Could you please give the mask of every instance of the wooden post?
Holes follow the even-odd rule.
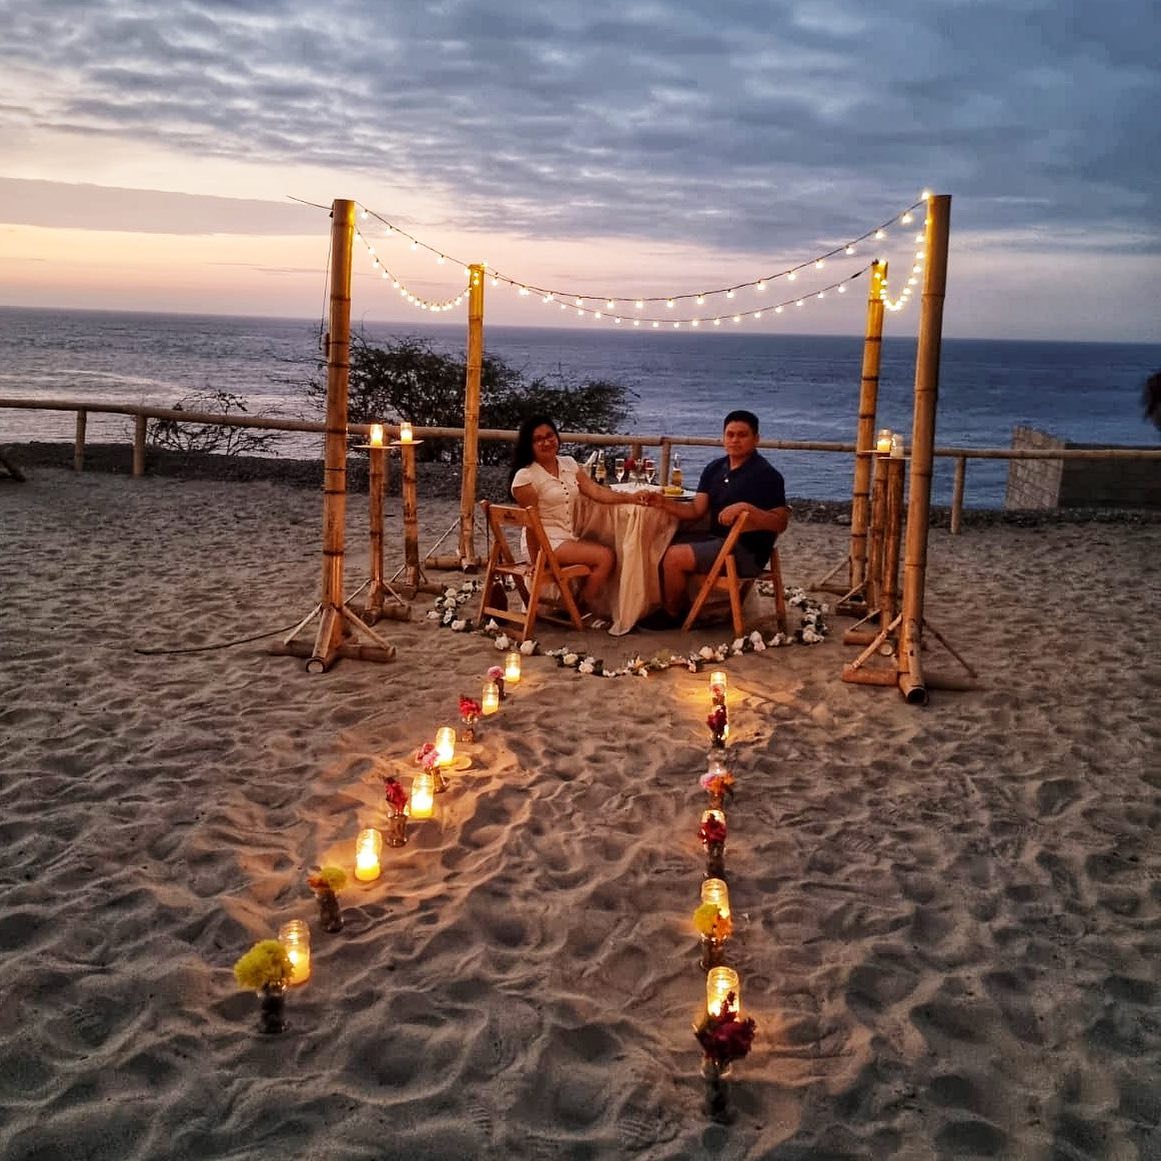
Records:
[[[962,518],[966,468],[966,457],[960,455],[955,461],[952,502],[950,516],[950,533],[957,536],[960,532]]]
[[[402,476],[402,492],[406,582],[418,591],[421,577],[418,542],[417,481],[415,446],[419,441],[407,441],[399,444],[401,454]]]
[[[132,471],[133,477],[142,477],[145,473],[145,452],[148,417],[139,414],[135,418],[135,426],[133,450]]]
[[[874,458],[874,471],[870,523],[870,543],[869,560],[865,577],[865,595],[868,609],[881,608],[882,565],[887,514],[887,455],[875,454]]]
[[[475,566],[479,564],[474,547],[474,513],[477,481],[479,416],[483,353],[483,326],[485,271],[483,264],[473,264],[470,268],[466,375],[464,415],[463,462],[461,492],[459,552],[462,564]]]
[[[877,405],[881,359],[884,312],[883,286],[887,276],[888,264],[884,261],[875,261],[872,265],[867,307],[861,377],[852,498],[850,566],[850,590],[856,588],[866,577],[867,546],[866,542],[870,504],[871,458],[869,454],[875,446]]]
[[[924,605],[927,551],[944,300],[946,288],[951,195],[932,195],[928,200],[925,227],[925,261],[915,378],[913,424],[911,446],[911,475],[907,516],[902,607],[902,636],[898,659],[899,687],[907,703],[926,704],[927,692],[922,680],[920,658]]]
[[[81,409],[76,412],[76,417],[73,466],[76,473],[84,470],[85,449],[87,414],[85,410]]]

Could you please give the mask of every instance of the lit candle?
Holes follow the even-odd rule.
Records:
[[[483,715],[489,715],[497,712],[499,707],[499,688],[496,682],[491,681],[484,683],[481,705]]]
[[[437,730],[434,743],[440,766],[448,766],[452,764],[455,754],[456,730],[452,727],[444,726]]]
[[[890,429],[883,428],[879,431],[876,443],[876,452],[883,454],[888,454],[892,449],[892,433]]]
[[[382,846],[382,837],[379,831],[373,828],[361,830],[356,841],[355,868],[355,878],[366,883],[375,880],[381,874],[380,857]]]
[[[710,808],[703,811],[701,818],[702,823],[712,820],[716,821],[724,825],[726,821],[726,817],[724,811],[716,808]]]
[[[412,819],[427,819],[432,817],[434,808],[434,778],[428,771],[421,771],[415,775],[412,781],[410,800],[410,814]]]
[[[730,992],[734,993],[733,1011],[737,1016],[741,1013],[740,996],[740,983],[738,973],[732,968],[725,966],[717,966],[708,970],[706,978],[706,1004],[708,1015],[718,1016],[726,999]]]
[[[727,677],[725,671],[715,671],[711,673],[709,681],[712,704],[725,704],[725,699],[727,684]]]
[[[309,977],[311,972],[310,957],[310,940],[309,927],[304,920],[296,919],[287,922],[280,927],[278,934],[278,940],[284,948],[292,966],[291,985],[303,984]]]
[[[370,432],[370,445],[374,447],[383,447],[384,430],[381,424],[376,423],[371,425]]]
[[[724,880],[716,878],[710,878],[703,881],[701,888],[701,900],[703,904],[711,903],[716,905],[720,914],[726,917],[730,917],[730,911],[728,891],[728,886]]]
[[[512,685],[518,684],[521,679],[521,654],[517,651],[512,651],[507,654],[505,660],[505,671],[504,678],[506,683]]]
[[[413,442],[413,432],[411,422],[403,421],[400,425],[400,442],[407,443]]]
[[[890,451],[891,458],[903,458],[905,453],[903,438],[899,433],[894,433],[891,438]]]

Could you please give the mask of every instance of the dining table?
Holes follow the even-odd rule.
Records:
[[[616,556],[615,568],[601,600],[612,622],[608,632],[615,636],[627,634],[643,615],[661,603],[659,563],[679,524],[676,518],[663,510],[638,504],[601,504],[581,496],[577,500],[573,515],[575,532],[579,538],[596,540],[613,548]],[[637,491],[637,485],[613,485],[615,490]]]

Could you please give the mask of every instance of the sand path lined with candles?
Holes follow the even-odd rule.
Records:
[[[841,619],[824,645],[773,650],[729,660],[729,759],[738,781],[725,860],[734,930],[727,949],[759,1036],[732,1083],[733,1125],[706,1122],[692,1025],[706,998],[690,916],[699,901],[708,672],[599,680],[533,657],[497,714],[480,718],[470,769],[451,773],[432,820],[409,823],[407,846],[382,849],[380,878],[343,889],[344,931],[322,933],[306,877],[309,866],[335,860],[352,872],[357,830],[383,823],[383,773],[412,777],[414,749],[457,720],[458,696],[480,697],[486,669],[503,658],[486,640],[415,621],[381,623],[399,655],[387,666],[346,661],[319,677],[257,645],[163,656],[134,649],[194,648],[294,623],[318,600],[320,496],[280,486],[122,478],[36,469],[24,485],[0,486],[0,844],[5,890],[0,925],[0,1151],[8,1161],[47,1158],[641,1157],[1146,1155],[1159,1144],[1161,823],[1159,631],[1153,611],[1161,526],[989,528],[931,535],[927,614],[984,675],[982,691],[934,694],[927,709],[905,706],[894,692],[842,684]],[[283,1036],[258,1036],[255,997],[236,988],[230,968],[242,951],[296,917],[311,922],[311,980],[291,990]],[[826,572],[847,550],[842,526],[798,524],[784,540],[783,572],[793,586]],[[687,646],[680,634],[591,635],[584,644],[619,665],[630,651]],[[348,524],[349,589],[365,576],[365,501],[352,496]],[[457,504],[419,497],[424,548],[456,517]],[[397,501],[386,534],[392,573],[403,557]],[[717,644],[729,629],[704,629],[693,642]],[[575,637],[550,628],[548,648]]]

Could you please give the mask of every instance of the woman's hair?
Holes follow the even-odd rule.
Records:
[[[519,427],[513,453],[508,482],[509,492],[516,472],[534,462],[533,443],[532,436],[536,428],[546,425],[559,437],[559,431],[554,421],[546,415],[534,414],[524,419]]]

